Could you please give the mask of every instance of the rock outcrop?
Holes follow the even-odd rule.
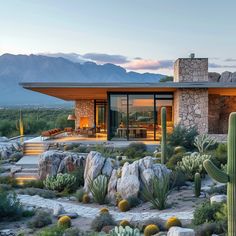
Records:
[[[9,159],[13,153],[22,151],[22,147],[20,143],[16,142],[11,142],[5,137],[0,137],[0,157],[3,159]]]
[[[168,232],[167,236],[195,236],[195,233],[193,229],[186,228],[176,227],[171,227],[169,231]]]
[[[59,151],[51,150],[52,151],[47,151],[43,153],[40,155],[39,164],[39,175],[40,179],[45,179],[48,175],[50,176],[54,176],[60,173],[70,172],[74,170],[78,167],[84,167],[85,163],[85,156],[76,153]]]

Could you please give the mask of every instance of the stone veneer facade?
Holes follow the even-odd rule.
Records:
[[[201,133],[208,133],[208,89],[197,89],[194,88],[190,89],[178,89],[174,94],[174,120],[175,124],[180,124],[186,127],[191,127],[196,126],[200,134]],[[174,82],[208,82],[208,58],[181,58],[176,61],[174,67]]]
[[[174,68],[174,82],[208,82],[208,59],[206,58],[180,58],[175,61]]]
[[[94,126],[94,100],[76,100],[75,103],[75,114],[76,118],[75,127],[78,128],[80,127],[80,118],[83,117],[88,117],[88,127],[90,127],[90,128]]]

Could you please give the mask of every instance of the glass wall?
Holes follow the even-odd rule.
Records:
[[[129,140],[143,139],[150,140],[154,140],[154,97],[152,94],[148,95],[143,94],[139,95],[135,94],[133,95],[129,95],[128,100],[129,98],[129,107],[128,105],[129,117],[128,121],[129,123],[128,130]]]
[[[106,128],[107,120],[107,103],[104,101],[95,101],[95,115],[96,129],[96,133],[107,133],[107,126]]]
[[[110,96],[110,114],[108,123],[109,121],[110,123],[110,135],[111,139],[126,140],[127,140],[127,95],[118,94],[114,94]]]
[[[122,94],[114,93],[109,93],[109,112],[108,121],[109,123],[108,138],[112,140],[159,140],[161,133],[161,107],[165,106],[167,110],[167,129],[169,133],[173,126],[173,116],[172,112],[173,98],[173,94],[153,93],[144,94],[138,93],[126,93]]]

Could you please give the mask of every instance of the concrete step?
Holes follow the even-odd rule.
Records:
[[[38,173],[38,168],[23,168],[20,173]]]
[[[34,169],[38,168],[39,156],[37,155],[26,155],[28,156],[23,156],[18,162],[17,161],[15,165],[17,166],[21,166],[23,170],[24,169],[30,169],[34,168],[32,169],[36,168]]]

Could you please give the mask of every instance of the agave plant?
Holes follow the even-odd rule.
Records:
[[[155,177],[151,179],[151,183],[149,186],[146,182],[144,185],[142,192],[143,197],[152,204],[153,207],[158,209],[161,210],[165,209],[167,205],[167,200],[168,196],[170,193],[170,175],[168,174],[163,174],[161,178],[159,178]]]
[[[98,177],[93,180],[92,179],[88,179],[88,186],[89,190],[91,193],[93,197],[94,201],[100,204],[104,204],[105,203],[105,199],[107,192],[108,180],[106,176],[104,175],[99,175]]]

